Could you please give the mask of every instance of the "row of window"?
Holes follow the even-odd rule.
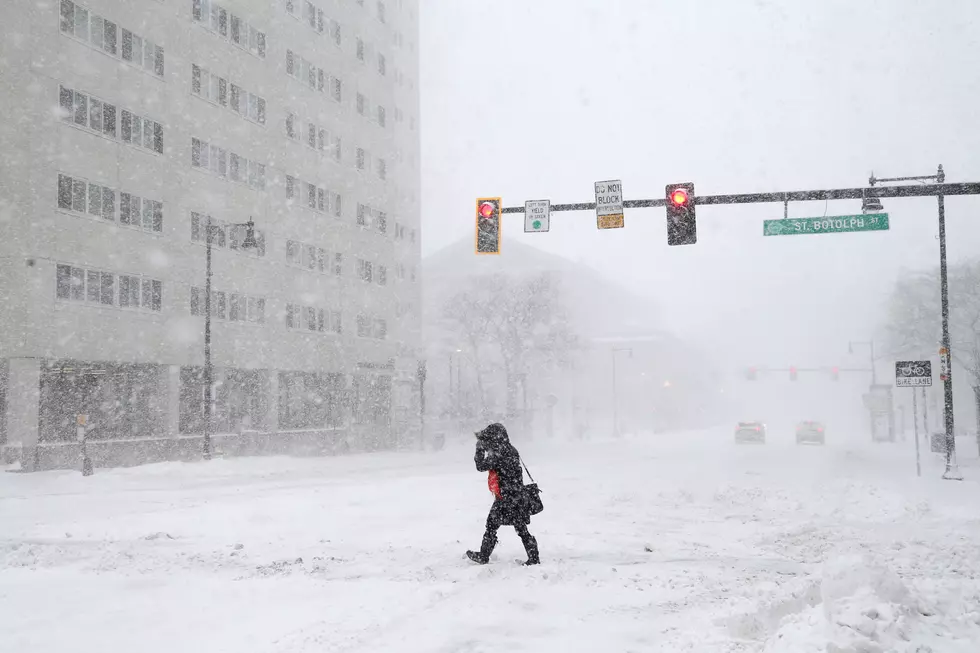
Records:
[[[385,180],[387,175],[387,163],[385,159],[379,157],[374,159],[373,166],[371,154],[363,148],[357,147],[355,153],[355,165],[358,170],[366,171],[373,169],[380,179]]]
[[[105,271],[58,264],[56,274],[56,295],[58,299],[116,306],[123,308],[141,309],[160,312],[162,303],[162,281],[133,275],[116,274]]]
[[[265,323],[265,298],[250,296],[239,293],[230,293],[212,290],[210,306],[212,317],[224,320],[257,323]],[[191,316],[205,316],[206,293],[205,288],[191,287],[190,306]]]
[[[343,254],[338,252],[333,255],[332,264],[330,255],[324,249],[311,244],[291,240],[287,240],[286,256],[287,264],[323,273],[332,273],[337,276],[342,275],[344,259]]]
[[[63,300],[160,312],[162,308],[162,281],[135,275],[117,274],[101,270],[58,264],[56,270],[56,298]],[[243,294],[212,290],[210,305],[212,317],[223,320],[264,324],[266,320],[266,298]],[[286,326],[290,328],[320,332],[343,333],[341,311],[328,311],[324,309],[295,303],[288,303],[286,309]],[[357,321],[358,337],[387,338],[386,320],[358,314]],[[194,316],[204,316],[206,307],[205,289],[193,286],[190,295],[190,313]]]
[[[90,215],[112,221],[116,221],[116,205],[115,200],[117,193],[114,189],[75,177],[59,174],[58,179],[58,205],[59,209]],[[118,194],[120,199],[118,216],[120,224],[153,232],[162,232],[163,220],[163,206],[162,202],[137,196],[130,193],[123,192]]]
[[[117,24],[98,15],[83,6],[69,0],[61,0],[60,9],[60,28],[62,33],[70,35],[113,56],[119,56],[123,60],[159,77],[164,76],[164,52],[163,48],[144,38],[126,29],[119,29]],[[122,41],[120,49],[118,46],[118,36],[121,31]]]
[[[405,225],[395,222],[394,236],[396,240],[404,240],[407,234],[411,242],[415,244],[416,238],[416,229],[407,229]]]
[[[158,122],[124,109],[118,112],[116,105],[104,101],[92,95],[59,85],[59,102],[63,121],[114,139],[117,134],[117,113],[119,117],[118,132],[123,142],[159,153],[163,153],[163,126]]]
[[[372,110],[371,104],[367,97],[361,93],[357,93],[355,105],[357,113],[372,120],[382,127],[386,126],[386,112],[384,107],[380,105],[375,106]]]
[[[387,325],[386,320],[378,318],[373,318],[366,315],[357,315],[357,336],[366,338],[385,339],[387,336]]]
[[[358,275],[361,280],[369,283],[376,280],[379,285],[387,285],[387,268],[383,265],[374,266],[373,262],[362,259],[357,259],[357,269]]]
[[[341,138],[335,135],[331,136],[327,130],[312,122],[307,122],[305,132],[302,129],[302,122],[296,113],[287,112],[285,124],[286,136],[294,141],[303,141],[310,148],[323,152],[327,152],[338,163],[341,159]]]
[[[266,34],[237,15],[230,12],[213,0],[192,0],[192,18],[199,24],[244,50],[262,58],[266,56]]]
[[[357,209],[356,224],[360,226],[369,227],[374,227],[381,233],[387,233],[387,216],[386,212],[375,209],[367,205],[362,204],[358,204]]]
[[[322,213],[328,212],[337,217],[341,217],[343,212],[342,197],[339,193],[331,192],[326,189],[307,182],[303,182],[291,175],[286,175],[286,202],[291,204],[298,196],[307,208]]]
[[[59,209],[115,221],[117,217],[120,224],[156,233],[163,232],[163,202],[124,192],[74,176],[58,173],[57,201]],[[191,211],[191,241],[206,243],[207,223],[211,219],[211,241],[213,246],[241,250],[247,228],[242,224],[228,225],[203,213]],[[302,191],[308,205],[318,211],[330,210],[340,217],[342,208],[340,195],[287,176],[287,198],[293,198]],[[318,264],[314,255],[306,256],[298,253],[301,246],[314,251],[314,246],[287,241],[287,262],[326,272],[321,248]],[[382,233],[386,233],[387,221],[385,212],[376,210],[367,205],[357,204],[358,225],[375,227]],[[264,231],[255,228],[256,249],[249,251],[261,257],[265,256],[266,240]],[[396,222],[396,239],[404,237],[405,227]],[[336,254],[336,274],[341,274],[342,254]],[[415,238],[415,229],[410,231],[413,243]],[[117,194],[119,198],[118,215],[116,207]]]
[[[343,88],[342,80],[335,76],[330,76],[324,69],[319,67],[287,48],[286,57],[286,74],[291,77],[309,86],[311,90],[322,92],[328,92],[331,99],[337,102],[342,102]]]
[[[328,311],[324,309],[300,304],[288,303],[286,313],[286,323],[288,328],[301,329],[318,332],[328,332],[342,334],[342,314],[338,311]]]
[[[193,167],[207,170],[216,175],[241,183],[246,184],[254,189],[266,189],[266,166],[220,147],[197,138],[192,138],[191,163]]]
[[[266,100],[257,94],[249,92],[224,78],[214,74],[205,68],[192,63],[192,93],[220,106],[229,108],[248,120],[264,125],[266,121]]]

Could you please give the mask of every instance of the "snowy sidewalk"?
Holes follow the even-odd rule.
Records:
[[[5,650],[37,652],[214,652],[441,651],[898,651],[971,652],[980,651],[980,489],[971,472],[962,484],[938,481],[937,461],[926,456],[923,479],[916,479],[910,444],[892,447],[735,447],[728,430],[597,443],[519,445],[544,492],[545,510],[530,527],[541,543],[543,566],[529,570],[515,564],[524,554],[512,529],[504,528],[493,564],[480,568],[463,560],[463,551],[478,545],[489,501],[485,478],[473,471],[471,449],[455,448],[433,454],[382,454],[323,459],[255,458],[98,471],[92,478],[69,472],[0,475],[0,624]]]

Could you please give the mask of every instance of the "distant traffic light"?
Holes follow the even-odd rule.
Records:
[[[500,228],[501,198],[496,198],[478,198],[476,204],[476,254],[500,254]]]
[[[757,367],[749,367],[746,372],[746,376],[748,380],[752,381],[756,380],[757,376]]]
[[[693,182],[670,184],[666,185],[666,203],[668,246],[696,244],[697,240],[695,206],[695,194]]]
[[[790,380],[793,381],[797,381],[797,369],[795,366],[791,366],[789,369],[790,376]]]
[[[831,368],[831,377],[833,381],[839,381],[840,376],[839,371],[839,367],[835,366]]]

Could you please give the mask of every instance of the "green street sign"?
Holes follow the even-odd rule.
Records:
[[[812,218],[793,218],[764,221],[764,236],[791,235],[872,231],[881,231],[889,229],[889,218],[887,213],[853,215]]]

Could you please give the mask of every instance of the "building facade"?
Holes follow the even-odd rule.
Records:
[[[205,390],[202,383],[204,328],[205,246],[209,223],[212,242],[212,357],[215,368],[215,432],[265,434],[262,447],[285,451],[298,436],[310,447],[380,448],[397,445],[417,416],[416,368],[420,344],[420,194],[417,0],[50,0],[6,0],[0,8],[0,105],[9,119],[0,124],[0,292],[6,308],[0,314],[0,443],[27,466],[71,465],[78,413],[88,415],[89,436],[108,460],[141,459],[150,440],[189,440],[201,435]],[[244,222],[254,220],[256,247],[246,248]],[[130,440],[143,450],[122,454]],[[225,448],[245,446],[229,438]]]

